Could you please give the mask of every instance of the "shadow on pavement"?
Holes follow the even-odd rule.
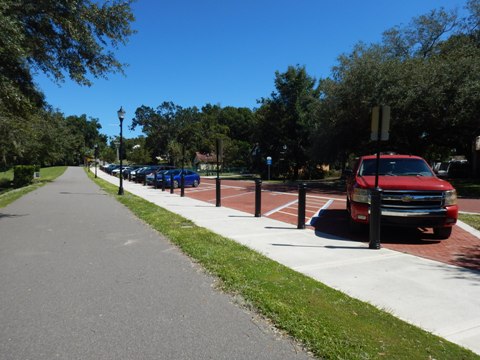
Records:
[[[381,228],[381,244],[390,249],[430,259],[473,270],[480,271],[480,243],[477,241],[467,243],[461,235],[461,229],[454,229],[454,235],[450,238],[446,240],[441,240],[435,239],[431,229],[394,227],[385,227]],[[339,240],[340,241],[346,239],[365,243],[369,242],[368,226],[361,233],[352,233],[349,228],[348,219],[348,214],[346,210],[324,210],[320,217],[316,219],[314,226],[317,236],[321,236]]]
[[[369,242],[368,225],[358,233],[352,233],[349,227],[348,218],[348,214],[346,210],[325,210],[320,217],[315,220],[314,229],[320,233],[328,234],[334,236],[362,242]],[[381,239],[382,243],[402,244],[407,244],[428,245],[434,243],[439,243],[440,241],[434,238],[433,233],[424,229],[418,228],[388,227],[384,226],[381,230]]]
[[[0,219],[3,218],[11,218],[27,216],[29,214],[8,214],[0,213]]]

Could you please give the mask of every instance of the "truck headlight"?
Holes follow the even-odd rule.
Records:
[[[353,192],[352,199],[354,202],[363,203],[370,203],[370,193],[368,189],[358,188],[354,188]]]
[[[457,195],[456,190],[449,190],[444,193],[445,203],[446,206],[452,205],[456,205],[457,203]]]

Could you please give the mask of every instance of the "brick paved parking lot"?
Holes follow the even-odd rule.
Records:
[[[458,266],[480,270],[480,238],[455,225],[451,237],[447,240],[434,240],[431,230],[423,229],[389,228],[382,228],[381,235],[382,246],[394,250]],[[348,226],[348,215],[345,209],[345,196],[341,191],[313,189],[307,191],[306,214],[306,221],[308,226],[323,235],[328,235],[339,239],[344,238],[357,240],[363,242],[368,242],[368,233],[355,235],[350,232]],[[280,184],[276,185],[262,185],[262,216],[272,218],[296,226],[297,222],[298,202],[297,188]],[[221,198],[221,205],[243,211],[253,215],[255,206],[254,194],[255,186],[254,181],[238,181],[222,179]],[[202,178],[202,184],[197,188],[187,188],[185,194],[193,198],[215,204],[215,179]],[[480,199],[459,199],[460,211],[480,213]]]

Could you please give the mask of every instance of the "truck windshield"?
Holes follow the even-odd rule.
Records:
[[[386,159],[381,158],[379,166],[379,175],[384,176],[426,176],[430,177],[434,175],[428,165],[423,161],[419,159],[400,158],[396,159],[392,158]],[[376,159],[365,159],[360,166],[358,173],[361,176],[374,176],[376,171]]]

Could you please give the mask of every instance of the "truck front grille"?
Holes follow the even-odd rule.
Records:
[[[386,190],[382,192],[382,207],[398,209],[433,209],[442,207],[444,203],[444,196],[442,191],[394,191]]]

